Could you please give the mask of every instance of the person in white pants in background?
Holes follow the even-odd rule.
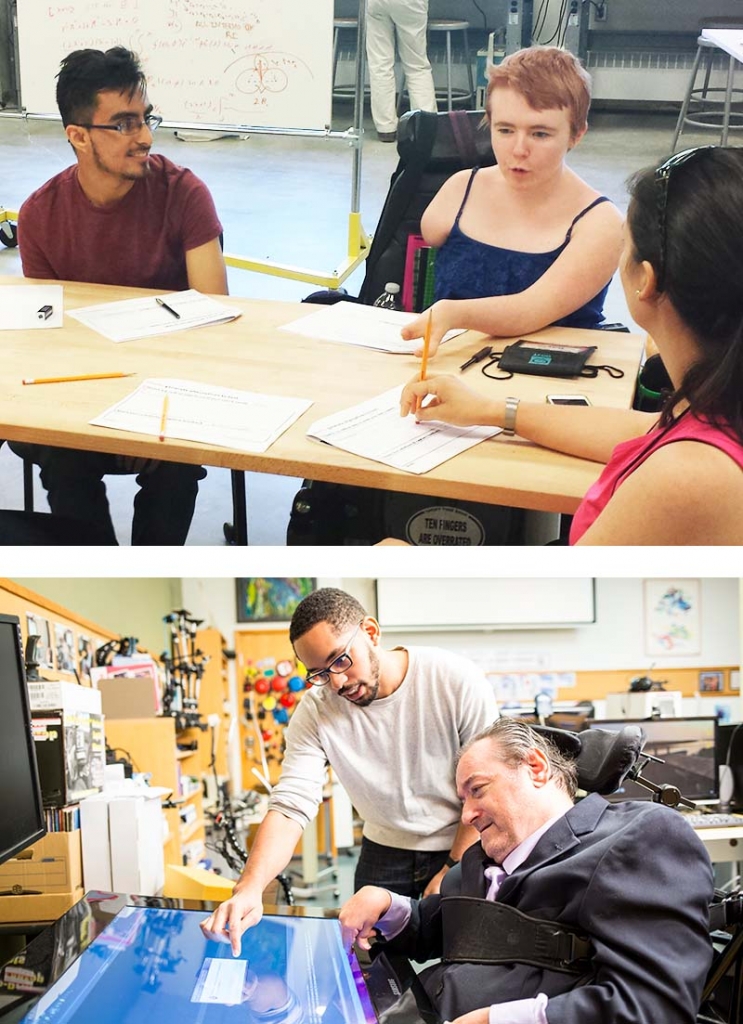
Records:
[[[380,141],[395,142],[397,126],[395,66],[395,35],[412,108],[435,112],[437,107],[431,66],[427,56],[427,40],[428,0],[368,0],[366,35],[366,48],[369,70],[372,116]]]

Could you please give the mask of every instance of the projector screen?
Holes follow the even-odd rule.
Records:
[[[419,630],[447,628],[488,630],[539,627],[570,627],[595,622],[595,603],[594,582],[593,578],[487,579],[390,579],[377,579],[377,616],[384,629],[406,628]]]

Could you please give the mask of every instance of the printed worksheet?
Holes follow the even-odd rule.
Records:
[[[438,422],[417,423],[413,416],[401,417],[399,411],[402,385],[344,411],[321,419],[310,426],[307,435],[342,449],[408,472],[419,474],[425,473],[476,444],[499,433],[502,428],[487,426],[458,427]]]
[[[386,309],[368,305],[341,301],[329,306],[321,306],[315,311],[281,327],[280,329],[312,338],[377,349],[386,352],[400,354],[411,354],[423,344],[422,337],[408,342],[400,337],[401,328],[416,319],[419,314]],[[464,330],[450,330],[444,336],[442,343],[460,334]]]
[[[152,378],[145,380],[136,390],[92,420],[90,424],[139,433],[159,435],[161,439],[176,438],[254,453],[263,452],[311,406],[311,400],[268,395],[219,387],[191,381]]]

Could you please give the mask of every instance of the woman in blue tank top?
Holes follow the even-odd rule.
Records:
[[[531,47],[513,54],[491,70],[486,109],[497,165],[454,174],[443,186],[423,215],[420,229],[427,242],[437,248],[435,299],[433,309],[430,355],[434,353],[447,329],[470,328],[495,336],[510,337],[532,332],[552,324],[584,328],[596,328],[603,320],[603,301],[621,251],[621,216],[615,206],[580,179],[565,163],[566,155],[584,136],[590,99],[590,77],[572,54],[554,47]],[[428,310],[401,332],[409,340],[424,336]]]

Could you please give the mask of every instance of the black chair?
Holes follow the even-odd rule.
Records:
[[[379,218],[365,266],[365,275],[358,300],[369,305],[382,293],[387,282],[402,282],[408,237],[419,233],[421,216],[444,182],[457,171],[477,166],[489,166],[495,163],[488,128],[480,127],[483,111],[458,111],[435,113],[416,110],[405,113],[399,121],[397,146],[399,162],[391,178],[389,190]]]
[[[628,778],[651,792],[654,801],[676,808],[680,804],[694,806],[684,799],[675,786],[654,783],[642,778],[642,771],[652,758],[643,753],[644,735],[639,726],[629,725],[616,732],[598,729],[575,733],[536,724],[534,730],[552,741],[562,753],[576,761],[579,787],[586,791],[607,795],[616,791]],[[743,1019],[743,892],[739,889],[734,893],[717,892],[710,908],[710,930],[715,952],[703,993],[696,1024],[739,1024]]]

